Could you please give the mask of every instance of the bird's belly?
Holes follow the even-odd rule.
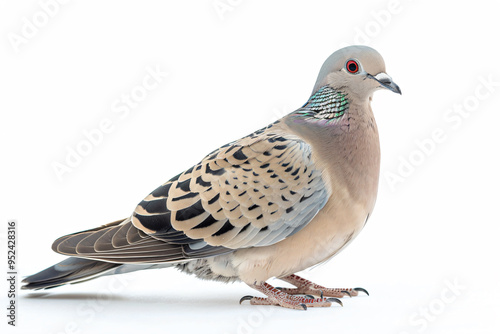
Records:
[[[331,199],[308,225],[294,235],[280,242],[270,246],[243,249],[230,254],[232,265],[238,273],[240,279],[249,284],[266,280],[272,277],[282,277],[300,271],[327,260],[338,253],[342,249],[360,232],[366,221],[369,211],[363,206],[352,202],[346,203],[335,203]]]

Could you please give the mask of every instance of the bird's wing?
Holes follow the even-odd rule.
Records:
[[[223,146],[210,154],[197,164],[156,189],[139,204],[132,216],[132,223],[140,230],[159,239],[171,242],[170,233],[177,238],[181,232],[185,242],[190,244],[192,248],[212,246],[233,249],[270,245],[280,241],[296,232],[305,226],[325,204],[329,196],[320,171],[313,163],[311,156],[311,147],[299,138],[295,136],[274,131],[271,126],[231,143]]]
[[[166,242],[153,237],[136,228],[131,222],[131,218],[127,218],[93,229],[75,233],[58,238],[52,245],[53,250],[61,254],[116,263],[149,263],[182,262],[188,259],[207,257],[231,251],[223,249],[223,247],[210,247],[191,249],[188,243],[184,242],[186,238],[183,233],[172,233],[170,242]]]
[[[302,229],[326,203],[329,195],[320,172],[312,162],[310,146],[297,137],[273,132],[270,126],[237,141],[225,145],[211,153],[200,162],[159,187],[146,197],[136,208],[131,218],[106,225],[92,230],[80,232],[59,238],[52,246],[55,251],[63,254],[111,262],[126,263],[145,263],[176,262],[222,254],[241,248],[265,246],[278,242]]]

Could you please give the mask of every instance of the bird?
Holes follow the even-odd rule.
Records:
[[[68,256],[65,260],[23,280],[23,289],[31,290],[46,289],[85,281],[99,277],[126,273],[140,270],[172,267],[202,279],[224,282],[243,282],[265,296],[244,296],[239,302],[249,301],[253,305],[274,305],[297,310],[306,310],[310,307],[330,307],[335,303],[342,304],[339,298],[368,292],[362,288],[328,288],[301,277],[296,273],[329,260],[350,244],[366,224],[375,206],[380,170],[380,148],[378,131],[371,105],[373,92],[382,89],[401,94],[400,88],[386,72],[384,60],[374,48],[361,45],[352,45],[336,51],[327,58],[321,68],[310,97],[304,105],[274,122],[246,136],[217,148],[193,166],[168,180],[150,193],[137,205],[130,216],[96,228],[63,236],[54,241],[52,248],[55,252]],[[289,283],[295,288],[279,288],[267,283],[272,277]]]

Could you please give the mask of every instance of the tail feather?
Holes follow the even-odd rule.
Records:
[[[73,284],[103,276],[126,273],[140,270],[171,267],[189,261],[184,244],[170,243],[157,239],[136,228],[131,222],[129,218],[110,223],[93,229],[71,234],[59,238],[52,244],[52,249],[57,252],[71,257],[23,280],[22,289],[31,290],[47,289],[67,284]],[[205,251],[204,255],[211,255]]]
[[[54,265],[36,274],[29,276],[22,281],[25,285],[21,288],[35,290],[52,288],[69,283],[75,283],[95,278],[101,276],[107,272],[120,266],[122,264],[104,262],[73,257],[70,257],[61,262]]]
[[[22,282],[26,284],[22,286],[22,289],[29,290],[49,289],[67,284],[73,284],[82,282],[104,276],[128,273],[141,270],[152,269],[158,269],[171,267],[177,265],[176,263],[130,264],[123,264],[106,262],[86,259],[73,257],[69,257],[63,261],[52,266],[36,274],[26,277]]]

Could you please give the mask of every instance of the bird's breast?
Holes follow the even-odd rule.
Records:
[[[307,226],[295,234],[276,244],[264,247],[252,248],[239,250],[229,255],[232,259],[232,264],[236,269],[241,280],[251,284],[256,281],[264,281],[272,277],[282,277],[303,270],[327,260],[335,255],[354,239],[362,229],[368,215],[363,204],[354,202],[346,197],[335,200],[331,198],[324,207]]]

